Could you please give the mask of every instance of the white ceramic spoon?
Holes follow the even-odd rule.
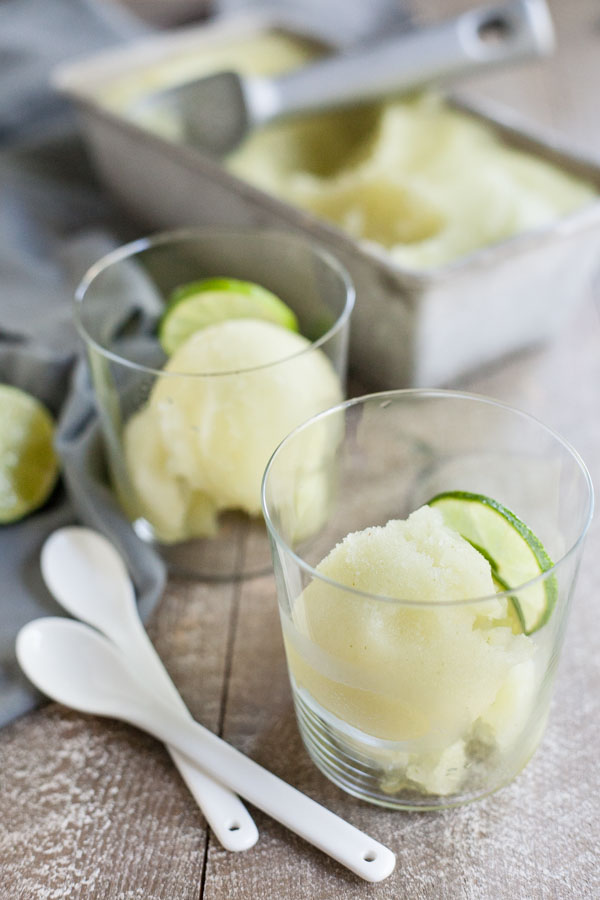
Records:
[[[391,873],[395,864],[395,856],[390,850],[254,762],[159,696],[150,693],[130,665],[127,656],[101,634],[82,622],[53,617],[32,621],[19,632],[16,644],[17,658],[24,672],[39,689],[55,700],[80,711],[119,719],[135,725],[176,748],[232,790],[366,880],[373,882],[381,881]]]
[[[57,530],[45,542],[41,555],[41,571],[47,587],[60,604],[75,617],[94,626],[118,646],[151,690],[192,719],[183,701],[154,648],[139,617],[132,583],[122,559],[111,543],[100,534],[90,529],[73,526]],[[183,779],[202,810],[208,823],[219,841],[227,850],[240,851],[251,848],[258,840],[258,829],[239,797],[208,776],[175,750],[167,748]]]

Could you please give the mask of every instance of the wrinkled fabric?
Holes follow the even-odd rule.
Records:
[[[44,508],[18,523],[0,527],[0,726],[33,707],[40,699],[19,670],[13,649],[18,628],[36,616],[62,613],[41,582],[39,552],[46,537],[57,528],[75,521],[97,529],[110,538],[124,556],[135,584],[141,613],[147,615],[164,589],[165,569],[159,557],[136,537],[115,502],[108,486],[101,440],[81,342],[72,323],[71,306],[75,287],[87,268],[112,247],[141,236],[140,227],[126,220],[98,183],[80,137],[73,109],[50,86],[51,71],[59,64],[146,34],[149,29],[124,9],[103,0],[0,0],[0,381],[26,389],[45,402],[58,421],[56,444],[63,468],[60,484]],[[262,5],[254,0],[221,0],[213,9],[224,16],[249,6],[279,8],[300,26],[303,21],[333,43],[346,46],[362,39],[372,39],[407,19],[399,0],[373,0],[368,4],[338,0],[327,5],[318,0],[286,0]]]
[[[96,528],[110,538],[125,558],[135,585],[142,615],[147,615],[163,590],[165,575],[162,560],[137,538],[121,514],[108,487],[101,442],[86,365],[79,337],[72,323],[71,306],[75,286],[90,264],[112,247],[138,234],[129,223],[123,222],[95,178],[77,132],[74,117],[66,102],[57,98],[48,83],[49,72],[59,61],[95,50],[146,31],[133,20],[105,3],[94,4],[86,0],[2,0],[0,7],[0,281],[0,382],[16,385],[40,398],[58,421],[56,444],[62,466],[62,479],[46,507],[17,523],[0,527],[0,726],[33,707],[41,699],[20,671],[14,653],[14,640],[21,625],[41,615],[65,614],[43,586],[39,564],[40,549],[46,537],[56,528],[77,522]]]

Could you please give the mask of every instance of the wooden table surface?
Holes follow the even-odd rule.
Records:
[[[316,771],[303,749],[295,725],[271,576],[217,586],[172,579],[150,625],[152,638],[194,716],[248,755],[391,847],[399,859],[394,874],[379,885],[367,885],[254,809],[261,839],[252,850],[238,855],[223,851],[213,838],[161,745],[133,728],[115,722],[83,716],[51,704],[13,723],[0,733],[0,900],[56,900],[64,898],[101,898],[105,900],[222,900],[360,898],[464,898],[468,899],[600,898],[600,762],[600,680],[597,589],[599,521],[589,537],[559,672],[551,717],[543,744],[526,770],[509,786],[487,800],[451,812],[407,814],[372,808],[345,795]],[[598,290],[577,311],[558,341],[510,359],[456,385],[515,403],[557,429],[579,449],[597,482],[600,474],[600,307]],[[560,44],[552,60],[481,79],[469,89],[473,95],[501,99],[542,125],[556,129],[576,148],[600,156],[600,7],[595,0],[554,0],[551,4]],[[422,1],[423,20],[471,5],[457,0]]]

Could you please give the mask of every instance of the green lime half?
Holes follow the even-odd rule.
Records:
[[[496,501],[483,495],[460,491],[440,493],[430,500],[428,505],[437,508],[442,514],[445,524],[455,530],[485,556],[490,564],[494,581],[501,590],[510,590],[531,581],[552,567],[553,563],[538,538],[515,514]],[[553,575],[524,590],[511,594],[511,599],[523,632],[529,635],[542,627],[549,619],[557,598],[557,582]]]
[[[197,281],[183,285],[174,291],[159,323],[158,336],[165,353],[171,355],[193,333],[215,323],[231,319],[248,318],[267,320],[293,331],[298,331],[298,321],[293,311],[274,294],[256,283],[220,277]]]
[[[13,386],[0,384],[0,523],[4,524],[16,521],[38,508],[47,500],[55,485],[58,474],[58,462],[53,448],[54,422],[48,410],[33,396]]]

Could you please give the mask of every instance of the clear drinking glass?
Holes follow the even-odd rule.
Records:
[[[592,516],[593,494],[590,476],[576,452],[554,432],[522,412],[480,396],[437,390],[409,390],[377,394],[349,401],[307,421],[284,440],[271,458],[263,481],[263,508],[270,536],[286,654],[299,727],[309,755],[326,776],[350,794],[383,806],[401,809],[434,809],[461,804],[491,793],[511,780],[529,760],[541,739],[549,709],[553,681],[584,539]],[[403,586],[413,573],[404,568],[387,596],[358,589],[346,575],[320,572],[316,567],[347,534],[406,517],[437,494],[449,491],[466,491],[490,497],[512,510],[537,536],[555,564],[533,580],[487,596],[445,599],[443,595],[403,599]],[[512,595],[522,603],[546,603],[547,621],[527,635],[514,617]],[[375,573],[378,565],[390,568],[389,562],[370,561]],[[353,566],[350,554],[343,565]]]
[[[85,340],[110,477],[117,495],[138,536],[156,546],[174,572],[207,578],[230,578],[260,572],[270,567],[269,549],[260,507],[260,484],[265,465],[278,442],[301,421],[343,399],[350,317],[355,293],[346,271],[330,255],[291,233],[256,230],[192,229],[164,233],[129,244],[105,256],[88,271],[76,293],[75,319]],[[192,365],[180,363],[177,353],[168,360],[157,336],[162,315],[174,288],[213,276],[254,282],[273,292],[297,313],[300,333],[309,340],[280,354],[277,336],[268,364],[228,365],[230,341],[224,349],[225,363]],[[251,344],[263,348],[263,340]]]

